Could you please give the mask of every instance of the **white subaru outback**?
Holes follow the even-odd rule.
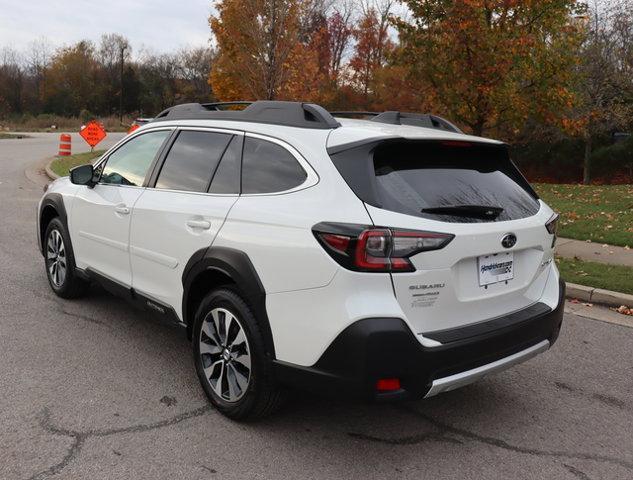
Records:
[[[224,414],[237,420],[267,415],[278,405],[284,387],[297,387],[318,393],[362,399],[423,398],[456,388],[544,352],[556,341],[562,323],[564,287],[552,257],[558,216],[539,198],[509,158],[507,144],[465,135],[448,121],[432,115],[360,112],[371,120],[353,119],[348,111],[332,114],[312,103],[258,101],[241,110],[227,110],[224,104],[185,104],[168,109],[111,148],[94,164],[74,168],[69,177],[53,181],[39,204],[38,237],[51,289],[63,299],[83,294],[89,282],[96,282],[151,312],[171,318],[185,327],[193,345],[195,368],[209,400]]]

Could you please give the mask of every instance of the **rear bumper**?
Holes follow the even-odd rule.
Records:
[[[358,321],[346,328],[332,343],[313,367],[303,367],[279,361],[275,362],[276,375],[280,383],[329,396],[370,400],[420,398],[456,388],[476,380],[486,374],[512,366],[540,353],[555,343],[561,328],[564,304],[565,284],[561,280],[557,307],[552,309],[541,303],[515,313],[471,326],[434,333],[430,337],[441,342],[442,346],[424,347],[403,320],[395,318],[371,318]],[[401,390],[378,394],[375,387],[378,379],[399,378]]]

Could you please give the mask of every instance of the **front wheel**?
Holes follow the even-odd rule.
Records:
[[[47,277],[50,285],[55,294],[63,298],[75,298],[84,294],[88,287],[88,283],[76,276],[74,258],[68,234],[63,224],[58,218],[54,218],[48,225],[45,234],[45,262]]]
[[[281,402],[281,392],[275,384],[272,373],[272,366],[266,351],[259,325],[249,306],[236,291],[223,287],[208,294],[201,303],[196,314],[193,332],[193,346],[195,367],[204,391],[214,406],[227,417],[237,420],[257,419],[275,411]]]

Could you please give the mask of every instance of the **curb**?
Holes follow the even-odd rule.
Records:
[[[569,299],[575,299],[590,303],[595,303],[609,306],[618,307],[624,305],[629,306],[633,306],[633,295],[580,285],[571,283],[567,283],[566,297]]]
[[[44,168],[46,174],[51,180],[55,180],[59,178],[60,178],[60,176],[53,172],[51,168],[50,168],[53,161],[57,160],[57,157],[52,157],[46,164]]]

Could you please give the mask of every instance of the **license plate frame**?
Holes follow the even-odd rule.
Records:
[[[479,287],[485,287],[502,282],[506,282],[514,278],[514,256],[513,252],[500,252],[500,253],[478,256],[477,262]]]

